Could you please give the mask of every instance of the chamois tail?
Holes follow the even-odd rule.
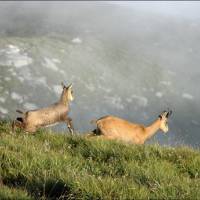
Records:
[[[98,129],[94,129],[94,130],[87,134],[86,135],[87,139],[88,138],[98,135],[99,135],[99,130]]]

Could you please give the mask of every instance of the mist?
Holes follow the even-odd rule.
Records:
[[[126,7],[131,8],[131,9],[134,8],[140,11],[147,12],[153,14],[158,14],[164,16],[169,16],[178,18],[199,19],[200,17],[199,11],[200,9],[200,3],[195,1],[159,1],[137,1],[133,2],[129,1],[114,1],[110,3],[113,4],[115,4]]]
[[[21,2],[0,2],[0,118],[5,119],[14,119],[17,115],[15,109],[27,110],[43,107],[55,102],[59,97],[61,90],[60,82],[62,81],[66,84],[73,83],[75,99],[71,105],[70,116],[73,120],[75,128],[80,133],[94,130],[94,126],[90,124],[91,120],[110,114],[135,122],[147,125],[154,121],[161,112],[169,107],[174,112],[169,122],[169,133],[165,134],[160,133],[148,142],[153,143],[157,142],[166,145],[180,145],[185,144],[199,147],[200,142],[200,109],[199,105],[200,95],[198,86],[200,82],[200,70],[199,66],[200,60],[200,37],[200,23],[199,19],[200,3],[196,2],[60,2]],[[67,130],[65,125],[55,126],[56,130],[63,131]]]

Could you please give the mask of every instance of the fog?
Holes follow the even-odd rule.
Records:
[[[200,12],[199,14],[200,6],[200,2],[196,1],[127,1],[115,1],[113,2],[109,2],[112,4],[116,4],[122,6],[128,7],[130,8],[134,8],[141,11],[150,12],[156,14],[164,15],[179,18],[198,19],[200,18]]]
[[[200,48],[200,23],[199,19],[200,3],[196,2],[23,2],[19,2],[0,2],[0,115],[2,119],[13,119],[18,115],[14,112],[17,108],[23,110],[39,108],[55,102],[59,97],[61,89],[60,82],[64,80],[65,84],[73,83],[75,98],[71,105],[70,115],[73,120],[76,130],[81,133],[93,130],[94,126],[90,124],[91,120],[109,114],[115,115],[137,123],[149,124],[154,121],[161,112],[169,107],[174,111],[169,123],[169,134],[159,133],[148,142],[169,145],[180,145],[185,144],[198,147],[200,139],[199,131],[200,127],[200,111],[199,104],[200,96],[198,86],[200,82]],[[60,131],[66,131],[66,125],[55,127]]]

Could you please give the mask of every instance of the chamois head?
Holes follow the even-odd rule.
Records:
[[[168,128],[169,130],[168,125],[168,119],[170,115],[171,117],[172,111],[168,109],[168,111],[163,111],[159,116],[161,124],[160,122],[160,128],[164,133],[168,132]]]
[[[73,101],[74,99],[72,87],[72,84],[68,85],[70,86],[65,86],[63,82],[61,84],[63,88],[62,95],[61,96],[61,100],[64,104],[65,103],[69,101]]]

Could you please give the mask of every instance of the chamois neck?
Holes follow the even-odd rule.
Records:
[[[161,121],[160,120],[159,118],[157,119],[150,125],[146,127],[145,132],[145,140],[149,139],[151,137],[159,130]]]
[[[65,105],[65,106],[68,105],[68,99],[67,94],[63,91],[60,98],[59,103]]]

